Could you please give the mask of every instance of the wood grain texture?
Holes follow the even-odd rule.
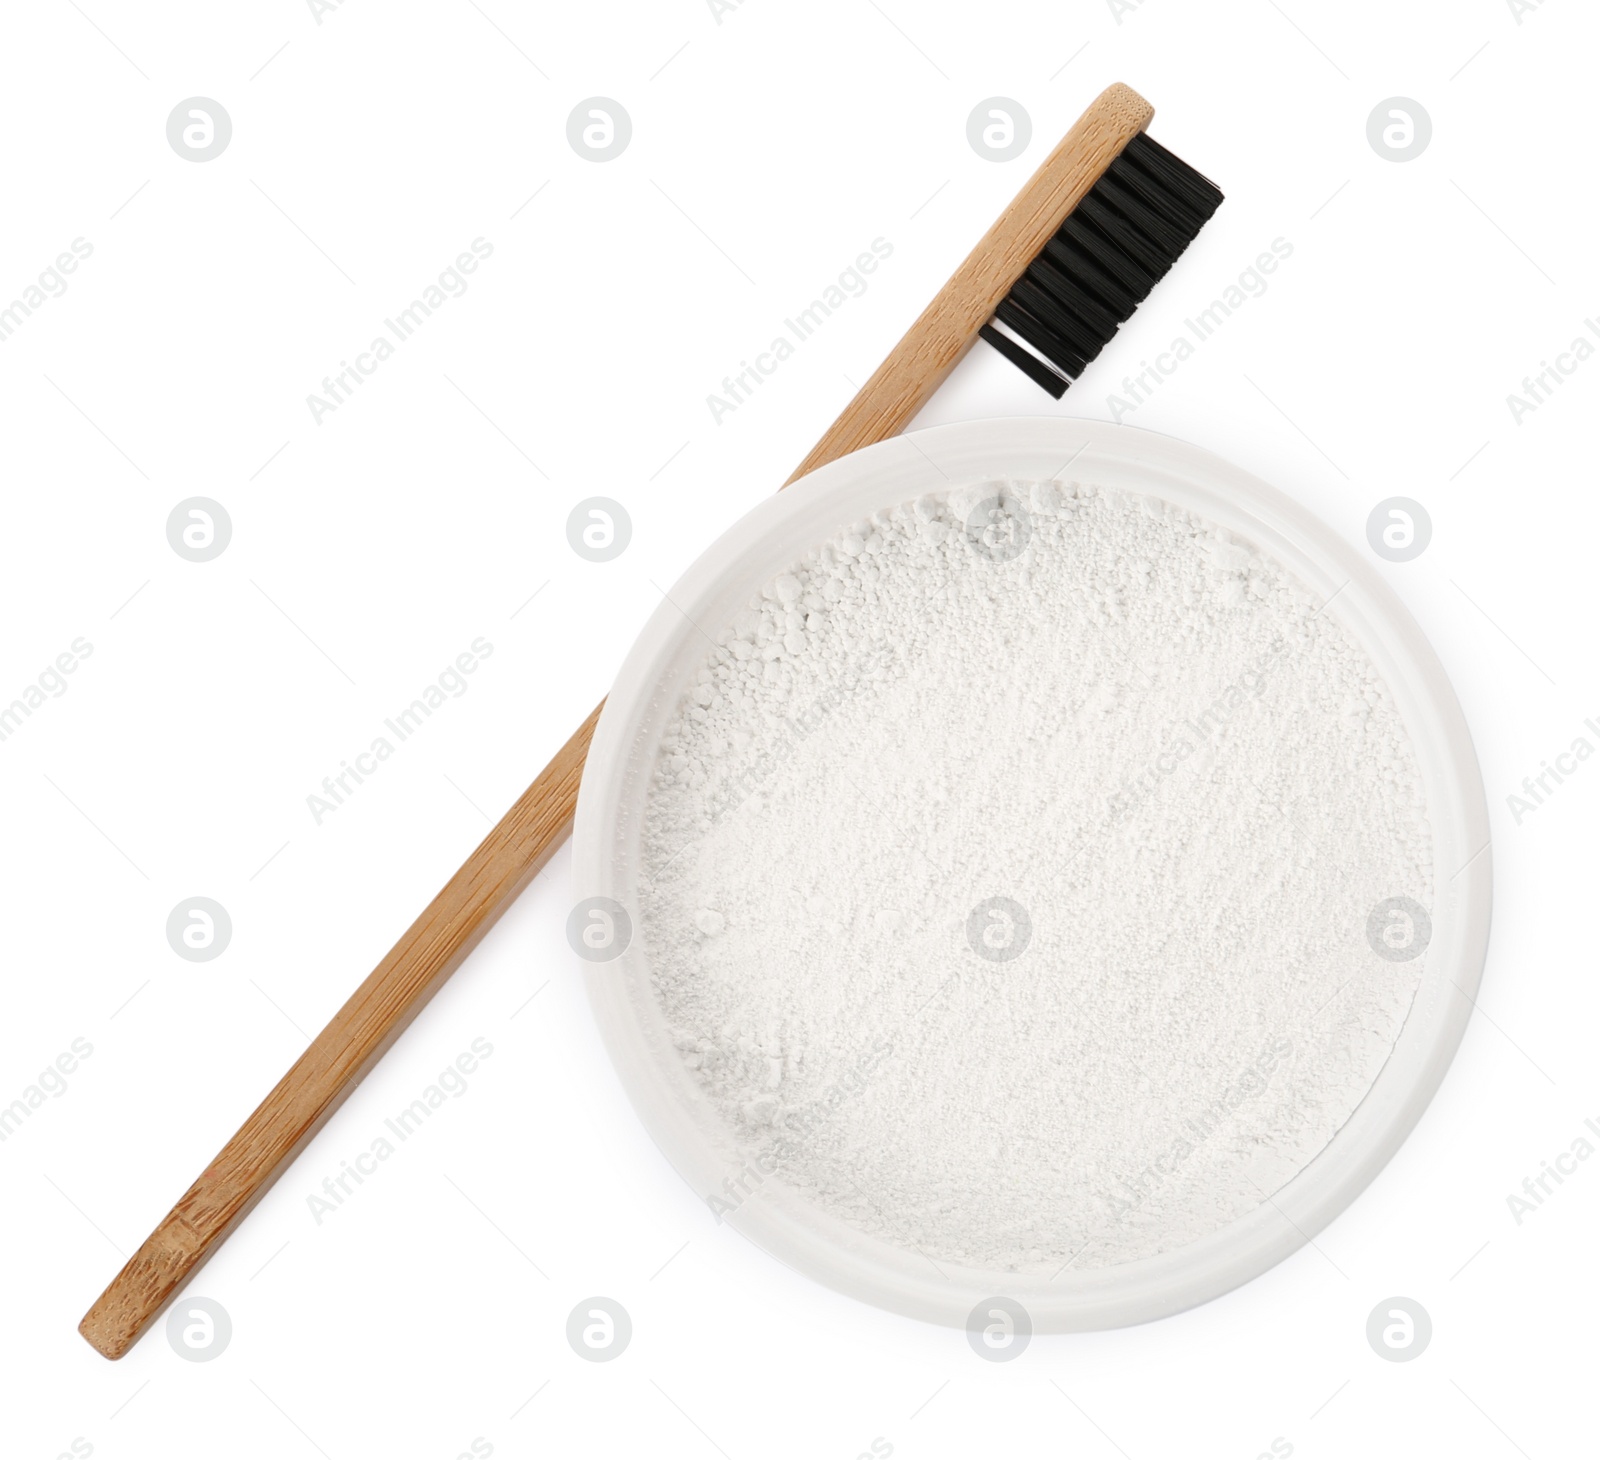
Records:
[[[99,1297],[78,1326],[83,1338],[110,1360],[124,1355],[306,1145],[542,866],[572,826],[584,759],[600,714],[597,707],[239,1129]],[[1103,92],[1024,187],[788,481],[855,450],[902,431],[969,347],[997,304],[1062,221],[1131,138],[1147,126],[1153,108],[1120,83]]]
[[[1063,221],[1132,138],[1145,130],[1154,113],[1150,103],[1120,82],[1103,91],[1024,186],[789,479],[793,481],[828,462],[902,431],[976,340],[978,330]]]
[[[601,710],[596,708],[249,1117],[97,1300],[78,1326],[83,1338],[108,1358],[120,1358],[162,1311],[183,1283],[259,1200],[538,871],[571,828],[585,756]]]

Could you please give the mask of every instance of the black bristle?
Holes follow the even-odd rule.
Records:
[[[1213,215],[1224,199],[1222,192],[1208,179],[1145,134],[1138,134],[1126,147],[1122,155],[1147,172],[1164,188],[1189,204],[1204,220]]]
[[[1123,262],[1136,264],[1149,278],[1147,290],[1163,276],[1170,264],[1170,260],[1163,251],[1105,203],[1098,184],[1081,201],[1073,216],[1073,222],[1082,221],[1109,242]]]
[[[1088,361],[1051,327],[1018,302],[1014,296],[1008,296],[997,306],[995,319],[1041,355],[1063,375],[1074,378],[1081,373]]]
[[[1184,198],[1162,187],[1150,173],[1134,164],[1124,155],[1119,156],[1106,171],[1104,178],[1113,180],[1191,235],[1197,232],[1206,220],[1205,215]]]
[[[1093,196],[1092,189],[1057,233],[1057,239],[1087,255],[1100,271],[1115,279],[1135,306],[1144,299],[1157,281],[1156,276],[1089,223],[1082,212]]]
[[[1020,369],[1056,399],[1061,398],[1070,382],[1043,362],[990,325],[985,323],[979,330],[979,335],[1015,366]]]
[[[1092,256],[1065,240],[1059,234],[1047,243],[1040,258],[1050,260],[1063,274],[1082,288],[1101,304],[1114,321],[1113,330],[1131,316],[1139,302],[1139,297],[1101,267]]]
[[[1168,265],[1179,256],[1193,236],[1193,230],[1146,205],[1132,188],[1126,186],[1108,173],[1094,186],[1093,195],[1101,199],[1121,218],[1156,245]]]
[[[1078,358],[1086,363],[1099,353],[1106,337],[1088,326],[1061,305],[1049,291],[1024,275],[1013,287],[1009,298],[1020,304],[1064,340]],[[1080,373],[1081,369],[1067,372],[1075,376]]]
[[[1023,277],[1040,285],[1061,305],[1083,321],[1089,333],[1102,340],[1107,339],[1116,331],[1119,321],[1097,298],[1054,264],[1046,254],[1041,254],[1030,266]]]
[[[1101,350],[1181,254],[1224,200],[1217,186],[1143,133],[1135,136],[1076,207],[998,307],[994,318],[1031,348],[986,323],[979,335],[1058,400],[1068,385]]]

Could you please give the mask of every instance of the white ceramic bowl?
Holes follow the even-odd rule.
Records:
[[[1443,669],[1411,616],[1356,552],[1286,496],[1204,450],[1148,431],[1058,418],[1011,418],[955,424],[898,437],[825,466],[750,511],[696,560],[651,619],[621,669],[596,731],[582,783],[573,838],[576,898],[603,896],[637,909],[641,819],[660,736],[708,645],[699,627],[727,627],[754,592],[836,531],[880,508],[984,478],[1073,479],[1166,498],[1252,540],[1329,603],[1328,609],[1364,648],[1397,698],[1424,781],[1437,871],[1431,942],[1421,986],[1392,1055],[1366,1097],[1329,1145],[1264,1205],[1208,1237],[1157,1257],[1051,1279],[949,1266],[941,1280],[921,1258],[848,1227],[769,1174],[725,1220],[791,1266],[851,1296],[918,1318],[961,1326],[981,1301],[1002,1294],[1023,1304],[1037,1333],[1121,1326],[1178,1312],[1244,1283],[1295,1251],[1353,1200],[1399,1147],[1438,1088],[1467,1023],[1487,952],[1491,886],[1488,819],[1481,779],[1466,723]],[[747,1162],[674,1047],[653,990],[640,937],[613,961],[584,964],[602,1037],[643,1122],[674,1166],[703,1199],[724,1194],[724,1181]]]

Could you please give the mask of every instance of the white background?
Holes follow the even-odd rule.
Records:
[[[1517,826],[1505,798],[1600,715],[1593,653],[1595,360],[1518,425],[1505,400],[1598,314],[1592,75],[1600,22],[1577,1],[1310,2],[923,5],[904,0],[749,1],[717,19],[703,0],[563,7],[352,0],[317,20],[301,0],[225,7],[56,1],[7,13],[2,304],[80,236],[94,252],[1,346],[0,701],[9,702],[79,635],[94,653],[0,749],[6,998],[0,1032],[0,1104],[81,1037],[94,1054],[0,1149],[0,1447],[8,1457],[187,1455],[453,1458],[479,1439],[498,1455],[851,1456],[962,1456],[1008,1442],[1089,1457],[1311,1455],[1557,1456],[1590,1448],[1600,1160],[1587,1163],[1519,1226],[1505,1200],[1600,1115],[1592,1058],[1594,761]],[[922,423],[1028,411],[1109,417],[1108,395],[1280,236],[1293,256],[1130,420],[1207,446],[1290,492],[1362,549],[1371,506],[1395,494],[1425,503],[1436,535],[1415,562],[1377,565],[1431,636],[1459,691],[1481,755],[1496,839],[1495,927],[1481,1005],[1443,1090],[1397,1159],[1315,1244],[1235,1294],[1137,1330],[1039,1339],[1015,1363],[981,1363],[962,1335],[868,1309],[793,1274],[714,1221],[643,1136],[598,1045],[563,928],[569,893],[564,850],[189,1289],[226,1307],[234,1336],[213,1363],[183,1362],[158,1328],[113,1366],[74,1333],[81,1311],[595,701],[660,592],[718,532],[782,480],[1080,110],[1114,78],[1156,103],[1154,135],[1223,185],[1229,201],[1165,282],[1059,406],[981,346],[943,389]],[[495,651],[450,704],[320,826],[305,799],[479,635]],[[478,1036],[494,1045],[469,1087],[319,1226],[306,1200]],[[893,256],[750,401],[716,424],[705,401],[876,237]],[[479,236],[494,254],[340,410],[315,422],[305,398]],[[636,534],[614,563],[580,561],[564,536],[570,507],[596,494],[626,503]],[[584,1363],[563,1336],[574,1303],[600,1293],[630,1310],[635,1337],[616,1362]],[[1365,1342],[1367,1313],[1396,1293],[1427,1307],[1435,1337],[1416,1362],[1384,1363]],[[233,942],[213,963],[180,961],[163,934],[169,910],[199,894],[230,910]],[[1034,142],[1014,163],[982,161],[965,141],[967,114],[996,94],[1027,108]],[[225,504],[234,539],[214,562],[185,562],[166,543],[167,513],[197,494]],[[568,147],[567,113],[595,94],[620,100],[634,122],[629,149],[602,166]],[[1396,165],[1367,144],[1368,113],[1397,94],[1423,103],[1435,132],[1420,159]],[[198,94],[232,115],[228,150],[198,165],[167,145],[168,112]]]

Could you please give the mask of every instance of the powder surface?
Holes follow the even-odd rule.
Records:
[[[854,1228],[940,1264],[1048,1274],[1116,1265],[1182,1247],[1256,1208],[1321,1151],[1373,1085],[1409,1011],[1427,958],[1386,959],[1368,941],[1368,914],[1391,897],[1432,906],[1432,844],[1417,767],[1393,697],[1364,653],[1314,593],[1248,542],[1159,499],[1055,482],[983,482],[886,510],[842,532],[771,582],[720,635],[667,729],[646,804],[639,918],[655,990],[683,1059],[740,1151],[767,1176],[757,1200],[782,1183]]]

